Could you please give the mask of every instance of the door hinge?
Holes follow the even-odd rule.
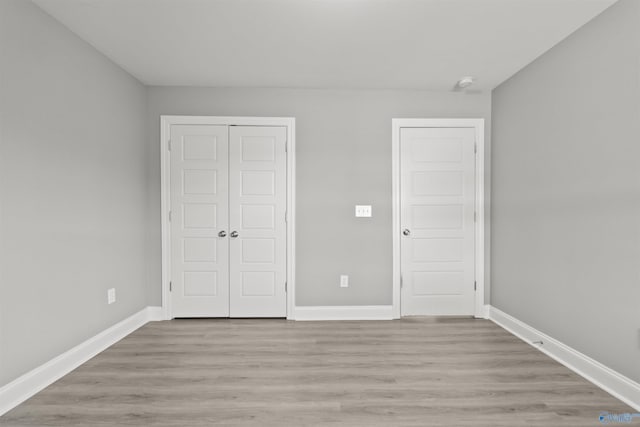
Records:
[[[168,214],[168,218],[170,223],[172,220],[172,211],[169,211]]]
[[[285,293],[287,293],[288,289],[288,284],[289,283],[285,282]]]
[[[171,140],[168,140],[168,150],[171,151],[172,146],[171,148],[172,143],[171,145]]]
[[[289,152],[288,151],[288,140],[285,140],[285,153]]]
[[[477,153],[477,142],[474,142],[474,153]]]
[[[477,222],[477,212],[474,211],[474,222]]]
[[[170,280],[169,287],[169,291],[172,292],[172,283]]]
[[[400,279],[400,287],[402,290],[403,286],[403,277],[401,274]]]
[[[288,223],[288,211],[285,211],[285,223]]]
[[[478,290],[477,289],[477,281],[474,281],[474,291]]]

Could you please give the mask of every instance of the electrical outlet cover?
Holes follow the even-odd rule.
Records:
[[[340,278],[340,287],[347,288],[349,285],[349,279],[348,275],[341,275]]]

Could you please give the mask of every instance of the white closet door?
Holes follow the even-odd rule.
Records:
[[[286,295],[285,291],[286,269],[286,224],[285,220],[286,204],[286,128],[261,126],[231,126],[230,131],[229,181],[230,225],[230,317],[286,317]]]
[[[171,189],[171,251],[172,313],[174,317],[229,317],[229,279],[228,236],[223,235],[228,232],[228,126],[171,125]]]
[[[474,128],[403,128],[400,135],[401,173],[401,270],[402,277],[401,315],[470,315],[474,313],[475,292],[474,287],[474,275],[475,255],[474,249],[475,231],[474,217],[475,201],[475,156],[474,152],[475,132]]]

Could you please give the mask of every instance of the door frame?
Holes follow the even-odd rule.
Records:
[[[394,318],[401,318],[401,261],[400,257],[401,239],[401,224],[400,161],[400,132],[402,128],[475,128],[475,142],[476,146],[475,163],[475,210],[476,214],[475,231],[475,272],[474,276],[476,284],[474,310],[474,316],[478,318],[485,318],[484,300],[485,296],[485,216],[484,212],[485,168],[484,119],[413,119],[396,118],[392,120],[392,212],[393,266],[393,287],[392,310]]]
[[[171,250],[169,213],[170,203],[170,126],[175,125],[211,125],[242,126],[281,126],[287,128],[286,157],[287,188],[286,193],[286,221],[286,277],[287,319],[293,318],[295,297],[295,206],[295,179],[296,175],[295,162],[295,118],[289,117],[249,117],[217,116],[195,116],[161,115],[161,136],[160,140],[161,164],[161,216],[162,264],[161,280],[162,286],[162,319],[167,320],[172,319],[171,302],[169,284],[171,273]]]

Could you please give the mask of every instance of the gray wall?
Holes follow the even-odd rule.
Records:
[[[28,1],[20,0],[0,0],[0,13],[0,239],[0,386],[76,345],[146,306],[145,267],[146,180],[145,167],[145,88],[131,77]],[[117,288],[118,302],[107,306],[106,289]]]
[[[492,305],[635,380],[640,381],[640,5],[637,0],[622,0],[496,89],[493,94]]]
[[[450,117],[485,118],[489,135],[490,94],[436,93],[412,91],[377,91],[189,88],[183,87],[150,87],[148,93],[148,113],[149,200],[152,219],[149,224],[149,247],[152,251],[148,280],[152,306],[161,304],[159,194],[160,194],[159,143],[160,115],[292,116],[296,118],[297,143],[297,305],[384,305],[392,302],[391,167],[391,119],[409,117]],[[353,214],[355,204],[372,204],[374,216],[370,219],[356,219]],[[349,274],[350,288],[339,288],[339,274]]]

